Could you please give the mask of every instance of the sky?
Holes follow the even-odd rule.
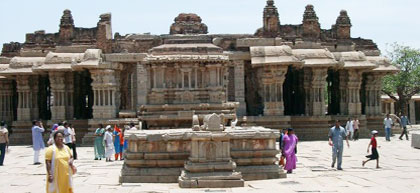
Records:
[[[124,0],[115,1],[103,0],[40,0],[36,1],[30,0],[0,0],[0,44],[11,42],[24,42],[25,34],[44,29],[48,33],[58,32],[58,25],[64,9],[71,9],[76,27],[95,27],[101,13],[112,12],[112,33],[118,32],[122,35],[132,33],[168,34],[170,25],[179,13],[195,13],[199,15],[207,26],[210,34],[252,34],[262,26],[262,12],[267,0],[139,0],[128,1]],[[415,0],[290,0],[275,0],[275,4],[278,9],[281,24],[298,24],[302,22],[303,13],[307,4],[313,4],[322,28],[329,29],[336,19],[342,9],[347,10],[353,26],[351,33],[352,37],[361,37],[367,39],[373,39],[378,45],[384,54],[391,49],[389,45],[395,42],[420,49],[420,41],[418,37],[420,30],[420,22],[418,10],[420,6],[420,1]]]

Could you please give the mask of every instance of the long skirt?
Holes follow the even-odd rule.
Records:
[[[379,158],[379,156],[378,152],[376,148],[372,148],[372,154],[370,155],[365,156],[368,158],[370,158],[370,160],[375,160]]]
[[[95,158],[105,158],[105,151],[103,142],[103,138],[101,137],[96,137],[95,139],[94,146]]]
[[[286,163],[284,168],[285,170],[289,170],[296,169],[296,165],[297,159],[296,155],[293,153],[292,153],[289,155],[284,156],[286,157]]]
[[[105,150],[105,157],[107,158],[111,158],[115,153],[114,145],[110,145],[106,147]]]

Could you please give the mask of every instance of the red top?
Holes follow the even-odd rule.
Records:
[[[372,136],[371,141],[372,148],[377,148],[377,142],[375,137],[373,137]]]

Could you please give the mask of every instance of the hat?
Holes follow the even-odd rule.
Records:
[[[378,134],[378,131],[374,130],[371,132],[373,134],[371,135]]]
[[[111,129],[112,129],[111,125],[107,125],[106,128],[106,130]]]

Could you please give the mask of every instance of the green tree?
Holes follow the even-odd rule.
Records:
[[[400,68],[399,72],[395,74],[385,76],[383,80],[383,87],[382,91],[396,102],[396,113],[407,115],[408,109],[407,110],[408,102],[411,100],[412,96],[420,92],[420,50],[394,43],[392,46],[393,50],[387,54],[391,61],[392,64]]]

